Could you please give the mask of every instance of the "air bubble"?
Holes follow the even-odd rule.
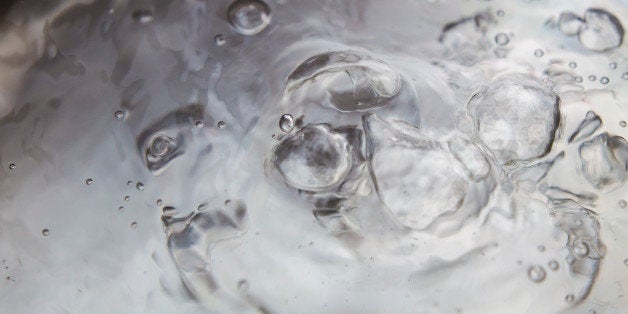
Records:
[[[594,75],[589,75],[588,78],[588,80],[593,82],[594,81],[595,81],[597,77]]]
[[[16,168],[16,164],[12,163],[9,165],[9,169],[11,170],[15,170]]]
[[[624,260],[624,265],[627,266],[628,266],[628,258]]]
[[[227,124],[223,121],[219,121],[217,124],[217,127],[221,129],[225,127],[226,125]]]
[[[126,201],[130,201],[130,196],[124,196],[124,200]]]
[[[138,224],[137,222],[132,222],[130,226],[132,227],[130,228],[136,228]]]
[[[534,51],[534,55],[537,57],[541,57],[545,54],[544,53],[541,49],[538,49]]]
[[[119,120],[124,118],[125,117],[125,113],[123,111],[119,110],[114,112],[114,118]]]
[[[202,128],[204,126],[204,122],[200,120],[195,122],[195,126],[198,128]]]
[[[627,124],[626,121],[620,121],[619,124],[621,127],[626,127]]]
[[[580,83],[583,82],[583,78],[580,76],[576,76],[575,79],[575,81]]]
[[[495,36],[495,41],[498,45],[503,46],[509,43],[509,36],[504,33],[500,33]]]
[[[137,10],[132,13],[132,17],[135,21],[140,23],[145,24],[149,23],[153,21],[153,15],[151,11],[147,10]]]
[[[624,200],[620,200],[619,203],[620,208],[626,208],[627,204],[628,203]]]
[[[545,246],[541,245],[540,244],[537,248],[539,252],[544,252],[546,250]]]
[[[589,253],[589,248],[587,244],[583,241],[578,241],[573,245],[574,254],[579,257],[586,257]]]
[[[559,263],[555,260],[551,260],[548,264],[548,268],[552,270],[552,271],[556,271],[559,267]]]
[[[218,46],[222,46],[226,43],[226,39],[225,39],[224,35],[220,34],[214,37],[214,43]]]
[[[156,204],[158,206],[162,206],[163,202],[161,199],[157,199]]]
[[[126,185],[130,187],[131,186],[132,186],[133,181],[130,181],[130,180],[126,182]]]
[[[93,179],[89,178],[85,180],[86,185],[91,185],[94,181]]]
[[[143,183],[141,182],[137,182],[136,186],[137,190],[144,190],[145,187]]]
[[[609,83],[609,78],[604,76],[600,78],[600,82],[601,84],[605,84]]]
[[[569,67],[571,68],[575,68],[577,67],[577,63],[575,62],[569,62]]]
[[[119,206],[118,209],[119,212],[121,212],[125,210],[124,206]]]
[[[238,281],[238,289],[242,292],[247,292],[249,288],[249,286],[248,281],[242,279]]]
[[[499,10],[496,12],[497,16],[501,17],[505,16],[505,12],[503,10]]]
[[[616,62],[613,62],[609,63],[609,68],[611,69],[615,69],[617,68],[617,64]]]
[[[231,24],[236,31],[242,34],[251,36],[257,34],[266,28],[271,23],[271,16],[270,7],[262,1],[258,0],[237,0],[231,4],[228,9],[228,18]]]
[[[539,265],[533,265],[528,268],[528,276],[530,280],[537,283],[541,282],[545,279],[546,275],[546,273],[543,267]]]
[[[281,130],[285,133],[289,133],[293,130],[294,126],[294,120],[291,114],[285,114],[283,115],[282,115],[279,122],[279,126]]]
[[[47,229],[43,229],[42,231],[42,235],[44,236],[48,236],[50,232],[50,230],[46,228]]]
[[[628,72],[624,72],[621,77],[623,80],[628,80]]]
[[[575,298],[573,294],[569,294],[565,296],[565,301],[569,303],[572,303],[573,302]]]

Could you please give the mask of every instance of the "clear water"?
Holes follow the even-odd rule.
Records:
[[[3,19],[0,40],[0,251],[1,266],[0,307],[7,313],[231,313],[622,313],[628,306],[624,291],[628,284],[628,188],[625,183],[628,165],[628,52],[623,25],[628,25],[628,5],[622,0],[592,1],[511,0],[507,1],[257,1],[75,1],[18,2]]]

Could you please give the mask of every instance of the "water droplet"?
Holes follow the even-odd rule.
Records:
[[[125,117],[125,113],[123,111],[119,110],[114,112],[114,117],[119,120],[124,118]]]
[[[570,303],[574,301],[574,295],[572,294],[568,294],[567,296],[566,294],[565,301],[569,303]]]
[[[145,24],[149,23],[153,21],[153,15],[151,11],[149,10],[137,10],[132,13],[132,17],[135,21],[140,23]]]
[[[559,25],[559,29],[564,35],[571,36],[577,35],[584,22],[582,19],[575,14],[571,12],[564,12],[560,14],[558,23]]]
[[[537,248],[539,252],[544,252],[545,250],[545,246],[541,245],[540,244]]]
[[[495,36],[495,41],[498,45],[503,46],[509,43],[509,36],[504,33],[500,33]]]
[[[583,258],[581,257],[585,257],[588,255],[589,251],[588,245],[583,241],[579,240],[575,242],[573,247],[574,253],[577,256]]]
[[[599,52],[609,50],[620,46],[623,40],[624,33],[624,29],[620,22],[614,15],[603,9],[592,8],[585,11],[584,16],[584,25],[582,25],[578,34],[578,38],[581,44],[586,48],[590,50]]]
[[[619,203],[620,208],[626,208],[627,204],[628,203],[624,200],[620,200]]]
[[[543,267],[539,265],[533,265],[528,268],[528,272],[527,273],[530,280],[537,283],[541,282],[545,279],[546,275],[546,273]]]
[[[195,126],[198,128],[200,128],[204,126],[204,122],[199,120],[200,121],[196,121],[195,124]]]
[[[119,206],[118,209],[120,212],[124,211],[125,208],[123,206]]]
[[[249,35],[249,36],[257,34],[266,28],[271,21],[271,16],[270,7],[262,1],[258,0],[237,0],[231,4],[228,9],[228,19],[236,31],[244,35]]]
[[[541,49],[538,49],[534,51],[534,55],[537,57],[541,57],[545,54],[544,53]]]
[[[609,83],[609,78],[604,76],[600,78],[600,82],[601,84],[605,84]]]
[[[621,127],[626,127],[627,124],[626,121],[620,121],[619,124]]]
[[[9,165],[9,169],[11,170],[15,170],[16,168],[16,164],[12,163]]]
[[[42,235],[44,236],[48,236],[50,232],[50,230],[46,228],[42,230]]]
[[[85,182],[86,184],[87,185],[91,185],[94,181],[93,179],[89,178],[88,179],[87,178]]]
[[[138,222],[132,222],[130,226],[132,227],[130,228],[136,228],[138,224],[136,223]]]
[[[220,34],[214,37],[214,41],[217,46],[222,46],[226,43],[226,39],[225,39],[224,35]]]
[[[163,202],[161,199],[157,199],[156,204],[158,206],[162,206]]]
[[[247,282],[245,279],[242,279],[238,281],[238,289],[242,292],[247,292],[249,288],[248,280]]]
[[[126,201],[130,201],[130,196],[125,196],[124,199]]]
[[[588,80],[593,82],[594,81],[596,80],[596,76],[594,75],[589,75]]]
[[[628,80],[628,72],[624,72],[621,77],[623,80]]]
[[[221,129],[225,127],[226,125],[227,124],[223,121],[219,121],[217,124],[217,127]]]
[[[137,182],[136,187],[137,189],[141,191],[144,190],[145,187],[143,183],[141,182]]]
[[[572,61],[573,62],[569,62],[569,67],[571,68],[575,68],[577,67],[577,63]]]
[[[293,130],[294,126],[294,120],[291,114],[285,114],[283,115],[282,115],[279,122],[279,126],[282,131],[286,133],[290,133]]]
[[[616,62],[613,62],[609,63],[609,68],[611,69],[615,69],[617,68],[617,64]]]
[[[555,260],[551,260],[548,264],[549,269],[554,270],[552,271],[556,271],[559,267],[559,263]]]

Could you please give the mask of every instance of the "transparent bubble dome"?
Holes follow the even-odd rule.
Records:
[[[70,0],[64,1],[22,1],[0,5],[0,214],[0,313],[625,313],[628,306],[628,205],[628,47],[625,40],[628,6],[625,1],[517,0],[497,1],[475,0],[314,1],[266,0],[185,1]]]

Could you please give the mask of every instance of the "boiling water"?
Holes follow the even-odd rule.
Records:
[[[8,313],[229,313],[622,313],[628,306],[624,291],[628,284],[628,188],[625,184],[628,165],[628,52],[624,37],[628,8],[625,1],[452,1],[262,1],[74,1],[17,3],[3,19],[0,47],[0,165],[0,258],[2,262],[1,307]]]

